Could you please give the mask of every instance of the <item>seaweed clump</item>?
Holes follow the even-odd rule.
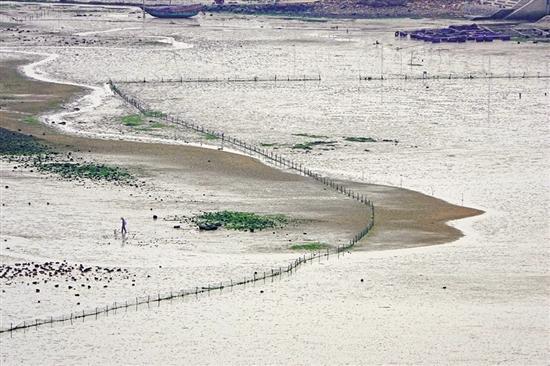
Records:
[[[287,223],[288,219],[283,215],[259,215],[255,213],[248,212],[228,211],[221,211],[217,212],[208,212],[196,217],[195,221],[199,226],[222,226],[228,229],[245,231],[246,230],[252,231],[265,229],[267,228],[280,227]]]
[[[290,245],[290,249],[295,250],[304,250],[313,251],[318,250],[325,249],[329,247],[327,244],[319,242],[305,242],[303,243],[298,243],[291,246]]]
[[[0,155],[9,156],[29,156],[31,155],[47,153],[49,150],[46,146],[38,142],[34,137],[11,131],[0,127]]]
[[[0,127],[0,157],[21,163],[23,167],[30,167],[42,172],[47,172],[56,174],[67,179],[72,179],[83,178],[100,181],[108,181],[122,183],[132,183],[135,179],[130,173],[123,168],[90,162],[74,162],[73,157],[68,161],[64,161],[62,155],[56,152],[49,147],[45,145],[33,136],[11,131]]]
[[[37,165],[38,170],[57,174],[64,178],[70,179],[79,178],[86,178],[94,180],[100,180],[122,182],[129,182],[133,180],[132,175],[122,168],[110,166],[102,164],[65,162],[54,162],[52,163],[44,163]]]

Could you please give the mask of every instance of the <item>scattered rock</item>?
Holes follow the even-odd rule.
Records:
[[[198,226],[200,230],[210,231],[213,230],[217,230],[219,226],[215,224],[203,223],[199,223]]]

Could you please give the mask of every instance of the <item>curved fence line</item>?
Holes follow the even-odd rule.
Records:
[[[79,320],[83,321],[87,318],[97,318],[102,315],[108,316],[112,312],[122,309],[126,311],[131,308],[138,310],[140,305],[147,304],[148,307],[156,303],[159,307],[161,302],[178,298],[190,297],[215,291],[253,284],[259,281],[273,281],[277,278],[281,279],[284,274],[292,275],[301,266],[308,262],[321,261],[324,257],[327,261],[332,254],[338,258],[369,233],[374,224],[375,214],[373,203],[365,196],[356,192],[329,178],[316,173],[300,164],[273,152],[232,137],[227,136],[222,132],[214,131],[206,128],[160,112],[154,112],[135,98],[126,94],[114,83],[110,81],[109,85],[116,94],[144,114],[186,127],[197,132],[213,135],[221,139],[222,143],[231,144],[252,156],[262,158],[275,164],[298,172],[303,175],[310,177],[339,193],[358,201],[366,207],[368,214],[367,224],[362,230],[354,235],[347,244],[339,245],[335,248],[328,248],[300,256],[287,264],[261,273],[257,272],[238,280],[223,281],[213,284],[209,284],[188,289],[138,297],[78,312],[57,316],[44,317],[22,322],[0,329],[0,334],[10,332],[56,323],[73,322]]]
[[[108,316],[110,312],[116,314],[117,310],[124,309],[127,313],[128,309],[138,310],[141,306],[146,305],[148,309],[153,305],[160,306],[160,302],[182,298],[198,298],[199,295],[206,294],[210,295],[214,291],[218,291],[222,292],[225,288],[231,290],[235,287],[246,287],[247,284],[254,284],[261,281],[264,283],[267,281],[274,282],[277,277],[282,281],[282,276],[286,273],[289,277],[296,272],[299,267],[309,262],[312,263],[316,260],[320,261],[323,259],[329,260],[331,255],[344,256],[346,251],[351,245],[340,245],[335,249],[327,249],[299,257],[294,260],[287,265],[276,268],[272,268],[268,271],[260,273],[256,271],[250,276],[244,276],[239,280],[230,280],[198,287],[163,293],[158,293],[154,295],[139,296],[128,300],[116,302],[106,305],[88,309],[63,315],[38,318],[31,320],[25,321],[15,324],[11,323],[9,327],[0,329],[0,334],[10,332],[32,328],[37,328],[49,324],[70,322],[72,326],[75,321],[80,320],[84,321],[87,317],[97,319],[100,315]],[[362,235],[366,235],[367,231]]]
[[[189,122],[177,117],[171,116],[161,112],[156,112],[137,99],[125,93],[113,82],[109,82],[109,85],[115,94],[119,95],[121,98],[144,114],[158,118],[170,123],[176,124],[200,133],[211,135],[221,140],[222,147],[226,143],[230,144],[242,150],[252,156],[262,158],[273,163],[277,166],[284,167],[296,171],[301,174],[312,178],[318,181],[332,189],[364,204],[374,213],[374,208],[372,202],[364,195],[355,192],[334,180],[316,173],[299,163],[285,157],[271,150],[266,149],[262,147],[247,143],[245,141],[226,135],[222,132],[212,130],[200,125]]]

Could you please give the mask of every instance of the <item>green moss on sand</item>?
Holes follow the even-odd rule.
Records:
[[[133,114],[135,115],[131,115],[123,116],[121,119],[122,123],[126,126],[132,127],[136,127],[142,125],[143,121],[142,116],[138,114]]]
[[[303,243],[298,243],[291,246],[290,249],[295,250],[302,250],[315,251],[328,248],[329,247],[327,244],[319,242],[305,242]]]
[[[225,228],[235,230],[261,230],[267,228],[280,227],[288,222],[287,218],[283,215],[260,215],[249,212],[227,211],[221,211],[217,212],[211,212],[202,214],[196,218],[196,222],[200,223],[213,225],[220,224],[224,226]]]
[[[22,134],[17,132],[13,132],[3,128],[0,128],[0,155],[11,156],[26,156],[45,153],[49,151],[46,146],[38,142],[34,137]]]
[[[377,140],[373,138],[369,137],[346,137],[344,138],[346,141],[353,142],[377,142]]]
[[[132,175],[125,170],[121,168],[100,164],[84,163],[83,164],[70,162],[54,162],[52,163],[44,163],[37,165],[38,170],[54,173],[66,178],[86,178],[96,180],[101,180],[123,182],[128,182],[134,179]]]

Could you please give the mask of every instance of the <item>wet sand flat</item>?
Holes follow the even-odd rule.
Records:
[[[34,90],[49,96],[47,101],[11,104],[1,111],[3,128],[38,137],[43,142],[72,156],[124,167],[137,174],[146,184],[138,188],[81,182],[77,184],[34,172],[13,170],[13,163],[2,165],[2,182],[11,188],[2,194],[4,230],[3,262],[10,263],[26,260],[67,260],[71,263],[97,264],[128,269],[138,280],[129,288],[125,278],[108,281],[108,288],[98,285],[78,293],[78,299],[71,298],[75,288],[59,290],[51,284],[41,284],[39,296],[23,284],[12,283],[7,291],[12,295],[4,303],[5,320],[22,320],[46,313],[57,313],[80,309],[81,304],[99,304],[114,298],[131,297],[137,293],[146,294],[155,291],[191,287],[199,283],[226,280],[254,270],[260,271],[275,267],[298,255],[287,248],[292,244],[314,241],[334,246],[344,244],[367,224],[367,213],[363,206],[332,191],[310,179],[272,168],[255,159],[234,153],[190,146],[95,139],[68,135],[40,123],[25,123],[21,113],[35,113],[67,100],[82,90],[49,83],[35,83],[16,72],[17,66],[29,61],[4,63],[5,86],[16,85],[19,93],[32,97]],[[354,188],[371,196],[377,206],[375,230],[358,244],[357,249],[379,250],[428,245],[456,240],[463,234],[445,223],[449,220],[478,214],[476,210],[463,209],[412,191],[373,185],[356,184]],[[287,228],[250,234],[222,231],[201,234],[192,225],[183,223],[183,231],[174,230],[170,217],[223,209],[282,214],[297,220]],[[130,239],[122,241],[112,236],[120,215],[124,215],[130,224]],[[153,213],[161,218],[160,222],[151,219]],[[208,272],[197,276],[196,270]],[[24,309],[14,313],[24,303]]]
[[[14,111],[21,113],[31,113],[52,103],[67,100],[80,89],[74,87],[28,80],[14,70],[25,61],[11,62],[2,65],[3,80],[12,80],[4,85],[10,86],[12,94],[16,91],[25,93],[38,92],[52,96],[54,100],[41,103],[24,102],[9,108],[9,112],[3,111],[2,127],[38,136],[44,141],[68,149],[87,151],[91,154],[103,156],[108,161],[123,161],[128,164],[146,165],[161,177],[163,172],[170,171],[175,177],[179,174],[194,177],[214,177],[208,181],[215,184],[214,189],[234,190],[254,196],[254,186],[264,188],[267,181],[274,182],[285,182],[285,186],[280,194],[301,196],[305,191],[313,194],[326,190],[314,182],[302,177],[271,168],[252,158],[225,152],[188,146],[117,141],[83,138],[62,134],[51,128],[40,124],[29,124],[21,123],[21,118]],[[371,197],[377,207],[377,225],[375,231],[362,247],[381,249],[427,245],[452,241],[462,236],[460,231],[445,224],[448,221],[480,214],[480,211],[452,205],[440,200],[409,190],[373,185],[347,183],[347,185]],[[365,217],[359,206],[352,201],[342,198],[330,215],[333,223],[328,226],[359,230],[364,225]],[[325,203],[318,206],[313,199],[301,207],[313,211],[327,211]]]
[[[545,80],[449,81],[358,83],[357,75],[475,73],[543,73],[547,44],[511,43],[432,45],[394,38],[394,30],[457,24],[443,19],[306,22],[268,17],[206,15],[183,21],[140,19],[137,9],[12,4],[0,11],[2,19],[31,13],[37,17],[0,32],[1,58],[13,59],[20,50],[49,60],[25,69],[29,75],[101,88],[109,78],[119,79],[220,76],[323,75],[321,84],[292,84],[141,85],[129,91],[152,107],[256,144],[273,142],[282,154],[370,196],[375,201],[377,226],[349,253],[300,267],[297,273],[269,282],[150,305],[76,322],[64,322],[2,337],[1,363],[9,364],[279,364],[405,364],[546,365],[548,357],[549,302],[546,144],[549,116]],[[100,98],[74,99],[63,112],[49,114],[45,124],[57,126],[55,130],[33,130],[25,123],[10,126],[46,139],[67,157],[125,167],[140,179],[138,187],[82,180],[63,180],[2,162],[2,218],[1,263],[67,260],[74,278],[23,278],[2,287],[2,323],[61,315],[145,296],[263,273],[304,253],[288,249],[295,242],[322,241],[334,246],[347,241],[364,220],[354,203],[306,179],[274,169],[242,155],[173,145],[189,141],[177,126],[166,127],[156,135],[123,125],[120,118],[136,112],[105,91]],[[296,219],[284,228],[251,233],[226,230],[201,232],[185,219],[172,221],[174,216],[189,216],[224,209],[284,214]],[[315,140],[296,133],[327,136],[336,146],[318,145],[308,152],[292,148],[293,144]],[[480,212],[394,186],[406,187],[487,211],[481,215],[451,222],[446,221]],[[127,217],[130,234],[125,242],[112,231],[120,228],[120,216]],[[373,143],[347,142],[350,136],[375,138]],[[117,141],[132,138],[141,141],[165,141],[151,144]],[[48,92],[32,95],[32,89],[27,101],[45,98]],[[94,268],[81,277],[81,265]]]

